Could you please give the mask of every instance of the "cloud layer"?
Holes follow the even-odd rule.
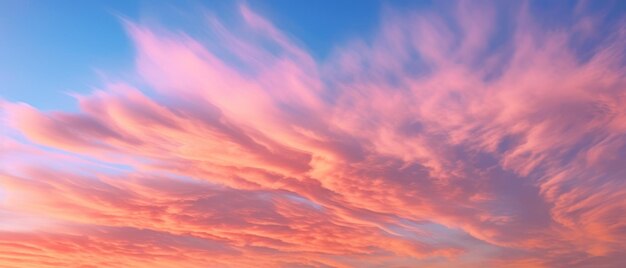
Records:
[[[136,47],[136,72],[140,82],[109,81],[89,95],[77,95],[78,111],[43,111],[24,103],[2,102],[3,132],[0,189],[0,265],[7,267],[472,267],[616,267],[626,264],[626,165],[626,31],[624,17],[604,17],[606,10],[588,12],[584,1],[569,10],[567,25],[543,22],[530,3],[512,7],[464,2],[425,10],[386,10],[374,36],[341,44],[325,59],[313,58],[301,44],[260,15],[242,4],[238,22],[231,25],[210,14],[200,20],[203,35],[126,21],[125,26]]]

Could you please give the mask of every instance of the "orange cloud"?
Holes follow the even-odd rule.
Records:
[[[233,30],[212,16],[205,26],[230,58],[213,50],[198,37],[129,22],[125,24],[137,48],[137,72],[149,90],[123,82],[109,83],[90,95],[77,96],[80,108],[78,112],[44,112],[23,103],[1,103],[8,127],[24,136],[7,137],[2,149],[1,208],[9,215],[35,215],[37,223],[26,229],[0,227],[0,264],[10,267],[74,266],[79,267],[214,267],[475,267],[479,265],[530,267],[617,265],[624,262],[626,214],[623,160],[626,156],[626,105],[623,26],[616,26],[615,34],[600,41],[585,59],[575,49],[577,36],[591,32],[578,24],[549,31],[534,23],[530,6],[514,12],[491,4],[481,8],[465,4],[441,7],[446,16],[430,11],[388,11],[377,34],[370,40],[356,40],[336,49],[328,60],[316,59],[266,19],[242,5],[240,31]],[[575,20],[592,22],[578,14]]]

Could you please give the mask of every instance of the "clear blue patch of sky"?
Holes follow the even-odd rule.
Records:
[[[26,102],[43,109],[63,108],[76,102],[65,92],[87,92],[99,80],[95,69],[118,69],[132,63],[132,47],[115,12],[119,11],[130,16],[136,15],[138,5],[130,1],[42,1],[20,0],[1,0],[0,5],[0,96],[10,101],[19,101]]]

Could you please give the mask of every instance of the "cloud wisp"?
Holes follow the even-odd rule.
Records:
[[[544,28],[529,4],[514,9],[466,2],[431,10],[385,11],[376,34],[370,38],[339,44],[326,59],[315,58],[291,36],[243,4],[238,10],[239,24],[232,26],[210,15],[203,18],[201,27],[210,37],[128,21],[123,22],[136,47],[136,72],[142,83],[108,81],[92,94],[76,96],[79,111],[43,111],[24,103],[1,102],[4,130],[0,187],[0,264],[9,267],[368,267],[473,267],[487,264],[500,267],[580,267],[625,265],[626,231],[626,67],[626,21],[583,12],[585,1],[570,12],[572,24]],[[593,31],[600,25],[610,28],[604,32]]]

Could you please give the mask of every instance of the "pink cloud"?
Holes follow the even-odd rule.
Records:
[[[0,263],[9,267],[73,265],[119,267],[163,266],[308,267],[448,266],[473,267],[486,264],[517,267],[617,265],[626,261],[618,257],[626,246],[626,189],[621,180],[626,173],[622,163],[626,155],[626,99],[623,61],[624,29],[599,44],[589,59],[581,60],[571,46],[575,35],[590,30],[581,26],[549,31],[535,24],[528,8],[515,12],[488,5],[482,8],[466,4],[440,7],[455,20],[427,11],[390,11],[372,40],[355,40],[337,48],[328,60],[315,59],[270,21],[241,5],[242,33],[231,29],[212,17],[204,27],[217,33],[217,41],[241,63],[235,65],[194,36],[129,22],[125,24],[137,48],[136,69],[148,91],[126,82],[106,83],[101,90],[78,98],[79,112],[44,112],[24,103],[1,103],[7,127],[24,135],[20,139],[6,138],[1,151],[4,164],[0,180],[3,211],[36,216],[40,221],[27,230],[0,230]],[[496,41],[498,16],[505,14],[511,26],[509,41]],[[278,48],[278,53],[267,49],[268,42]],[[123,171],[102,168],[124,165]]]

